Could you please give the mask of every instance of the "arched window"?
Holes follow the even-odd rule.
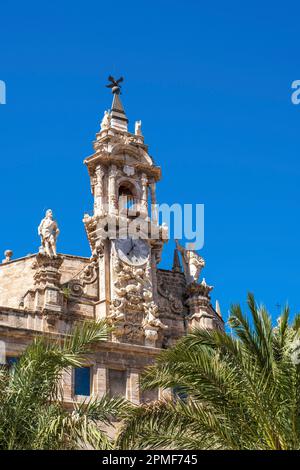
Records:
[[[133,185],[128,182],[122,182],[119,188],[118,194],[120,206],[123,209],[128,210],[133,209],[136,202],[135,193],[135,189]]]

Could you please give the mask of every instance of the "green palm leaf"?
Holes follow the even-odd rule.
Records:
[[[142,387],[146,389],[180,390],[187,399],[183,399],[172,397],[133,409],[124,420],[117,442],[118,448],[227,449],[298,449],[300,445],[300,368],[292,352],[298,337],[300,321],[296,319],[293,326],[289,326],[289,307],[284,308],[277,326],[272,326],[271,318],[264,306],[257,306],[253,294],[248,295],[249,318],[244,315],[239,305],[232,306],[229,321],[232,330],[232,334],[219,331],[195,330],[181,340],[171,349],[163,352],[153,366],[148,367],[143,376]]]
[[[107,434],[107,425],[112,426],[114,420],[123,414],[127,406],[126,401],[121,398],[110,398],[106,396],[98,400],[92,399],[76,405],[71,413],[63,406],[61,384],[64,371],[71,367],[81,367],[87,364],[88,356],[96,342],[106,340],[110,329],[104,321],[97,322],[84,322],[77,325],[70,334],[57,340],[50,337],[38,337],[26,350],[10,373],[4,368],[0,369],[0,449],[72,449],[82,447],[107,449],[112,448],[113,443]]]

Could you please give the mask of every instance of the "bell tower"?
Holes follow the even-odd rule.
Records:
[[[95,313],[96,318],[106,318],[114,325],[113,340],[120,342],[128,342],[150,346],[161,346],[166,327],[159,317],[157,283],[157,265],[160,260],[162,247],[167,238],[165,226],[159,226],[156,211],[156,183],[161,179],[161,171],[150,156],[142,134],[141,121],[135,123],[134,133],[128,131],[128,121],[120,98],[122,78],[116,80],[110,76],[108,88],[112,89],[113,99],[111,109],[105,112],[94,145],[94,153],[85,160],[88,169],[94,201],[93,216],[85,215],[83,220],[90,245],[93,259],[97,262],[99,271],[99,296]]]

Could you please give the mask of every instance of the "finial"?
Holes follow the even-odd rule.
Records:
[[[143,121],[139,120],[135,122],[135,135],[142,136],[142,122]]]
[[[109,129],[111,121],[111,118],[110,111],[107,111],[107,109],[104,113],[103,120],[102,118],[101,125],[101,131]]]
[[[216,300],[215,309],[216,313],[218,314],[221,319],[222,317],[222,316],[219,302],[220,301]]]
[[[178,249],[176,248],[175,247],[174,253],[173,264],[172,271],[175,272],[181,272],[181,267],[178,253]]]
[[[113,100],[110,115],[110,128],[122,132],[128,132],[128,120],[125,113],[121,100],[119,96],[121,92],[121,88],[120,83],[124,80],[121,76],[117,81],[114,77],[110,75],[108,79],[111,83],[105,86],[108,88],[111,88],[113,96]]]
[[[111,83],[105,86],[108,88],[110,88],[112,89],[112,93],[115,94],[119,95],[121,92],[121,86],[119,85],[124,79],[125,78],[121,77],[117,80],[112,76],[110,75],[108,78],[108,79]]]
[[[13,251],[11,250],[5,250],[4,254],[5,258],[2,262],[3,264],[11,261],[11,259],[13,255]]]

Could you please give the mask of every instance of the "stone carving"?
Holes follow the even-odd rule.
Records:
[[[165,286],[164,281],[163,279],[159,279],[157,285],[158,292],[163,298],[167,300],[168,301],[160,300],[159,301],[159,307],[162,307],[162,309],[178,314],[182,313],[184,308],[182,302],[179,298],[174,296]]]
[[[140,120],[138,121],[136,121],[135,124],[135,135],[137,135],[141,136],[142,134],[141,125],[142,127],[142,121]]]
[[[37,311],[41,311],[47,318],[47,322],[55,323],[58,314],[61,314],[63,310],[63,297],[60,283],[61,273],[60,269],[63,262],[63,257],[60,255],[51,257],[48,255],[39,253],[36,257],[32,265],[32,269],[35,271],[33,276],[34,280],[34,289],[30,289],[23,297],[23,307],[26,309],[33,306]]]
[[[46,255],[50,257],[57,257],[56,246],[57,238],[60,232],[58,228],[57,223],[53,218],[53,214],[51,209],[46,211],[45,218],[41,222],[38,228],[38,233],[41,238],[41,246],[39,250],[40,253]]]
[[[71,279],[65,286],[69,291],[70,295],[76,297],[80,297],[84,295],[84,286],[92,284],[98,279],[98,271],[97,260],[93,259],[90,264],[86,266],[77,274],[75,278]]]
[[[203,298],[206,302],[206,300],[209,301],[210,299],[210,293],[213,289],[213,286],[208,285],[205,280],[204,277],[202,281],[203,282],[199,283],[194,282],[187,286],[187,290],[186,290],[188,297],[192,297]]]
[[[110,112],[106,110],[104,113],[104,116],[101,123],[101,132],[102,130],[106,130],[110,127],[111,119]]]
[[[35,285],[41,288],[54,286],[59,287],[61,274],[60,273],[60,269],[63,262],[63,257],[60,255],[52,258],[45,254],[39,253],[36,257],[32,265],[32,269],[35,270],[34,277]]]
[[[148,306],[147,310],[147,314],[143,322],[143,328],[145,336],[145,346],[152,347],[156,347],[156,343],[158,338],[158,333],[160,329],[165,330],[169,328],[158,318],[159,312],[158,306],[152,301]]]
[[[92,185],[92,189],[94,196],[94,213],[96,214],[100,214],[103,212],[103,208],[104,204],[103,197],[104,191],[103,178],[105,174],[105,169],[102,164],[98,164],[95,170],[95,173],[91,180]]]
[[[83,283],[79,280],[72,280],[67,284],[66,289],[69,289],[65,291],[63,288],[63,291],[68,299],[69,296],[78,297],[82,297],[84,294],[84,288]]]
[[[6,250],[4,253],[5,258],[2,261],[3,264],[8,262],[12,260],[11,259],[13,255],[13,251],[11,250]]]
[[[89,284],[93,284],[97,279],[98,275],[97,268],[97,260],[93,259],[91,263],[85,267],[82,271],[81,278],[84,284],[85,285]]]
[[[127,265],[119,260],[115,259],[114,264],[114,271],[116,275],[116,279],[114,283],[114,291],[116,298],[113,304],[114,309],[118,314],[121,312],[144,312],[145,308],[144,303],[152,300],[152,292],[149,271],[149,267],[144,268],[140,267],[137,268],[132,266]]]
[[[123,322],[118,324],[117,328],[114,329],[112,335],[113,340],[121,341],[125,340],[126,342],[138,344],[142,344],[143,342],[144,335],[144,331],[141,325],[142,324],[132,323],[129,321],[125,321]]]
[[[123,169],[123,170],[126,175],[130,177],[130,176],[134,175],[135,171],[134,167],[127,165],[125,165]]]
[[[150,326],[144,329],[145,337],[145,346],[150,347],[156,347],[156,343],[158,338],[158,329],[155,327],[150,327]]]
[[[177,239],[176,242],[176,246],[182,255],[182,259],[184,271],[187,283],[197,282],[201,271],[205,265],[204,259],[194,250],[190,249],[186,249],[179,244]]]
[[[154,303],[156,302],[152,302],[146,307],[147,314],[144,320],[143,321],[143,328],[146,329],[149,327],[155,327],[165,329],[169,328],[168,327],[168,326],[162,323],[162,321],[158,318],[159,312],[158,306]]]
[[[157,336],[157,330],[167,328],[158,317],[158,307],[153,301],[150,264],[149,261],[145,267],[139,267],[127,265],[121,261],[115,256],[113,266],[113,270],[115,274],[114,289],[114,298],[111,304],[109,319],[115,326],[114,335],[116,339],[122,337],[122,340],[141,343],[144,337],[148,336],[148,330],[155,330]]]
[[[114,149],[116,145],[121,144],[129,145],[132,144],[140,144],[141,142],[141,136],[132,134],[128,135],[120,134],[118,134],[110,137],[110,143]],[[102,147],[105,153],[106,147]]]

